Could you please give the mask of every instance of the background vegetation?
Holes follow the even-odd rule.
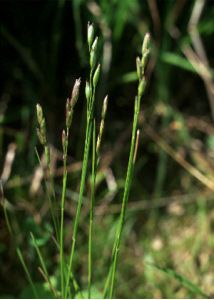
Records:
[[[47,121],[48,137],[52,147],[52,162],[56,195],[60,198],[62,178],[62,160],[61,137],[65,116],[65,100],[69,96],[75,79],[81,77],[85,82],[89,70],[86,31],[88,20],[94,23],[102,45],[99,49],[102,71],[98,91],[96,114],[100,115],[104,95],[108,92],[109,98],[98,179],[95,213],[95,248],[93,260],[96,264],[93,281],[93,297],[99,296],[107,273],[116,223],[120,207],[129,150],[134,101],[137,85],[135,58],[140,54],[143,37],[149,30],[152,38],[152,51],[147,71],[148,84],[140,116],[140,122],[143,127],[125,226],[117,276],[116,297],[133,298],[170,298],[212,296],[214,292],[214,237],[213,233],[214,225],[214,111],[213,56],[214,10],[213,1],[199,0],[195,1],[177,0],[172,1],[108,0],[92,1],[83,0],[51,1],[0,1],[1,26],[0,152],[1,180],[1,200],[5,199],[11,223],[16,233],[13,239],[9,235],[2,207],[0,211],[0,297],[33,297],[23,270],[15,251],[15,246],[20,245],[33,278],[43,298],[50,295],[38,269],[39,262],[29,234],[32,231],[42,249],[53,280],[58,281],[58,272],[53,265],[58,259],[51,236],[53,231],[40,168],[35,152],[36,145],[42,155],[36,134],[36,121],[35,106],[38,101],[43,106]],[[82,85],[80,98],[75,108],[68,158],[68,184],[65,219],[66,233],[65,245],[70,248],[72,232],[72,223],[75,213],[83,151],[85,106],[84,85]],[[75,272],[78,283],[84,289],[87,284],[87,245],[89,218],[90,176],[88,176],[77,246],[78,251],[75,257]]]

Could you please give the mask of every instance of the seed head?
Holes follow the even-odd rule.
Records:
[[[66,114],[70,111],[71,107],[70,103],[70,99],[68,98],[67,97],[66,104]]]
[[[137,74],[139,81],[142,77],[142,65],[141,61],[139,57],[136,58],[136,64]]]
[[[146,63],[148,58],[149,52],[148,48],[146,51],[145,49],[144,55],[143,55],[141,60],[142,70],[143,70],[142,73],[144,73]]]
[[[42,108],[40,104],[38,104],[36,105],[37,117],[38,123],[41,124],[43,119],[43,112]]]
[[[71,125],[73,110],[71,106],[71,102],[69,98],[67,98],[66,105],[66,128],[67,128],[69,129]]]
[[[93,77],[93,84],[94,88],[95,88],[99,79],[100,75],[100,63],[97,67]]]
[[[88,102],[89,102],[90,98],[90,87],[88,81],[86,81],[85,91],[85,95]]]
[[[94,69],[96,62],[96,54],[98,39],[98,38],[97,36],[93,43],[91,48],[90,55],[90,66],[92,70]]]
[[[91,50],[95,52],[96,52],[98,43],[98,37],[96,37],[92,45],[92,49]]]
[[[104,99],[103,104],[101,117],[101,121],[99,130],[98,139],[97,137],[96,151],[97,155],[99,153],[102,137],[104,129],[105,121],[105,117],[107,109],[108,101],[108,97],[107,95]]]
[[[37,128],[37,135],[39,140],[41,144],[41,145],[45,145],[46,143],[46,138],[41,132],[39,128]]]
[[[72,92],[70,104],[72,108],[74,107],[78,99],[79,95],[80,85],[81,83],[81,79],[79,78],[80,79],[76,79]]]
[[[92,70],[94,69],[96,62],[96,53],[93,51],[91,51],[90,54],[90,66]]]
[[[37,129],[37,135],[41,144],[44,145],[48,144],[47,143],[46,134],[46,128],[45,119],[43,115],[43,111],[41,105],[37,104],[36,106],[37,118],[39,127]]]
[[[147,33],[144,38],[143,44],[142,47],[142,56],[141,63],[143,72],[144,74],[144,71],[147,60],[150,50],[149,47],[150,39],[150,35],[151,34]]]
[[[141,98],[143,94],[145,89],[146,83],[145,77],[143,77],[138,86],[138,94]]]
[[[142,46],[142,56],[144,56],[144,53],[149,50],[150,36],[149,32],[148,34],[147,32],[144,38],[144,40]]]
[[[62,141],[63,155],[66,153],[66,148],[67,138],[65,130],[63,128],[62,135]]]
[[[103,102],[102,111],[101,118],[104,119],[105,119],[105,117],[107,109],[108,103],[108,95],[105,96],[107,97],[105,97]]]
[[[87,37],[89,49],[90,51],[94,38],[94,28],[93,24],[88,23]]]

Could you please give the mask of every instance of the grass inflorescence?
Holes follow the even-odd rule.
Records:
[[[93,275],[95,271],[95,266],[93,263],[93,257],[94,245],[93,241],[95,197],[97,174],[100,160],[102,139],[105,126],[105,120],[108,104],[108,95],[104,98],[101,112],[100,121],[96,121],[95,114],[96,93],[97,85],[99,81],[101,70],[101,65],[98,61],[98,37],[95,36],[95,30],[93,24],[88,24],[87,38],[89,54],[89,64],[90,68],[89,77],[85,84],[86,110],[86,121],[84,145],[80,183],[77,206],[72,228],[72,238],[70,252],[68,257],[64,247],[65,231],[64,216],[68,174],[67,163],[70,136],[70,132],[75,106],[79,97],[81,80],[77,79],[74,84],[70,97],[67,99],[65,107],[65,127],[62,132],[63,171],[62,188],[60,204],[60,217],[56,213],[58,209],[54,186],[53,176],[51,170],[51,152],[47,137],[46,127],[46,123],[42,107],[38,103],[36,107],[38,125],[37,134],[45,156],[45,163],[42,163],[37,150],[36,151],[41,166],[49,174],[45,178],[45,182],[52,220],[54,228],[56,246],[59,253],[59,269],[60,281],[59,288],[53,284],[47,267],[45,258],[33,233],[31,233],[31,239],[39,260],[40,265],[38,269],[41,275],[47,284],[53,298],[71,298],[81,294],[81,290],[75,278],[74,269],[74,258],[77,246],[77,239],[84,193],[86,188],[86,178],[89,167],[89,162],[91,162],[91,178],[90,201],[88,242],[88,281],[87,294],[88,298],[92,298]],[[149,35],[147,34],[144,40],[142,50],[142,57],[137,59],[138,92],[135,100],[131,142],[127,171],[118,226],[116,233],[112,254],[112,258],[110,263],[103,295],[106,297],[112,298],[114,294],[115,282],[118,257],[128,201],[134,169],[139,140],[140,132],[138,126],[138,120],[141,104],[141,99],[144,92],[146,83],[145,74],[145,68],[149,51]],[[17,247],[17,253],[24,269],[35,297],[39,297],[37,291],[21,250]]]

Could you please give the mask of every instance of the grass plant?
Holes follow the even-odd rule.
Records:
[[[65,213],[66,195],[68,188],[68,155],[71,132],[71,127],[74,114],[74,110],[80,94],[81,80],[77,79],[74,84],[70,97],[66,100],[65,111],[65,126],[62,132],[63,174],[61,192],[59,204],[55,192],[55,184],[51,168],[51,153],[46,130],[46,122],[41,105],[37,104],[36,111],[38,125],[37,134],[45,156],[45,163],[43,163],[36,149],[39,162],[45,173],[45,184],[52,222],[57,255],[56,272],[57,284],[53,284],[51,274],[44,249],[41,248],[34,233],[30,232],[31,244],[37,256],[39,264],[38,270],[48,287],[50,294],[53,298],[61,298],[65,299],[82,297],[95,298],[93,290],[95,285],[96,269],[94,261],[96,246],[94,233],[95,229],[96,190],[101,153],[101,146],[105,126],[108,103],[108,96],[105,96],[103,102],[98,97],[97,88],[102,67],[98,59],[98,46],[99,40],[95,33],[95,29],[92,24],[88,24],[87,33],[87,42],[89,54],[89,75],[85,85],[86,111],[86,121],[81,172],[77,204],[73,223],[69,220],[65,222]],[[138,148],[141,138],[139,117],[142,99],[145,91],[147,81],[146,74],[146,69],[150,48],[150,36],[147,32],[144,38],[141,51],[141,57],[136,58],[136,71],[130,73],[131,81],[137,79],[137,94],[134,100],[134,109],[129,155],[125,180],[123,187],[118,220],[114,237],[110,261],[107,267],[106,276],[103,280],[102,292],[103,298],[112,298],[116,296],[117,274],[121,244],[128,207],[128,203],[133,179]],[[87,274],[87,283],[79,283],[79,278],[75,268],[75,259],[77,255],[77,243],[84,197],[87,189],[87,174],[90,174],[90,200],[88,217]],[[169,268],[162,268],[151,263],[152,268],[161,271],[177,281],[194,295],[208,296],[189,280]],[[21,248],[16,245],[16,251],[29,283],[34,297],[38,298],[40,294],[36,285]],[[65,245],[66,224],[72,232],[72,238],[69,250]],[[4,206],[5,217],[11,236],[13,232],[7,210]],[[100,120],[96,117],[97,99],[102,105]],[[55,61],[60,42],[56,40],[52,60]],[[164,179],[160,170],[164,168],[165,161],[160,159],[158,176]],[[120,32],[125,24],[118,25],[115,39],[120,36]],[[162,182],[156,184],[158,196],[162,189]],[[172,156],[176,157],[175,153],[171,154],[167,147],[162,147],[164,151]],[[62,10],[60,11],[56,24],[60,23]],[[62,1],[61,10],[64,6],[65,1]],[[186,164],[186,169],[190,170],[190,166]],[[79,36],[79,47],[82,41]],[[56,68],[53,63],[52,70]],[[78,7],[77,2],[73,7]],[[57,215],[60,209],[60,216]]]
[[[109,273],[105,290],[104,297],[111,298],[113,297],[115,283],[115,279],[118,257],[123,229],[125,220],[127,206],[132,180],[136,158],[137,150],[139,142],[139,137],[138,120],[141,104],[142,96],[145,90],[146,83],[145,74],[145,68],[149,53],[149,44],[150,38],[148,33],[144,39],[142,47],[142,55],[141,60],[138,56],[136,61],[138,80],[138,93],[135,99],[134,116],[132,128],[132,133],[130,151],[126,177],[121,209],[118,226],[116,234],[115,239],[112,255],[112,262],[110,266]]]
[[[108,102],[108,95],[104,100],[101,115],[101,119],[98,134],[96,132],[96,122],[94,112],[97,85],[100,75],[101,66],[97,61],[97,53],[98,37],[95,37],[95,31],[92,24],[88,24],[87,40],[88,42],[90,71],[89,80],[86,82],[85,93],[87,105],[85,139],[82,170],[77,208],[73,225],[72,242],[68,263],[67,265],[64,251],[64,217],[65,199],[67,184],[67,160],[69,137],[70,129],[74,112],[73,110],[78,98],[80,86],[80,79],[75,82],[71,97],[66,103],[66,126],[62,133],[63,163],[63,179],[61,201],[61,206],[60,229],[59,228],[54,213],[54,205],[52,201],[51,206],[51,211],[57,238],[59,242],[60,258],[61,298],[67,298],[72,296],[70,288],[73,276],[73,264],[77,238],[84,192],[85,191],[86,177],[89,162],[90,150],[91,152],[91,193],[90,202],[89,225],[88,254],[88,298],[91,298],[92,276],[94,269],[92,262],[93,260],[93,233],[95,194],[97,170],[99,166],[100,156],[100,150],[103,133]],[[112,254],[112,262],[110,266],[105,294],[112,298],[113,296],[118,257],[125,218],[126,210],[133,174],[139,140],[138,120],[141,104],[141,99],[145,89],[146,84],[145,73],[145,68],[149,52],[149,33],[144,38],[142,49],[142,57],[137,59],[138,92],[135,99],[135,103],[131,143],[127,172],[120,216]],[[40,105],[37,105],[37,117],[39,126],[37,133],[41,144],[43,145],[48,166],[50,171],[50,152],[47,141],[46,134],[46,127],[42,109]],[[48,272],[41,254],[34,238],[32,234],[33,243],[36,249],[44,274],[48,281],[50,288],[56,297],[56,292],[50,282]]]

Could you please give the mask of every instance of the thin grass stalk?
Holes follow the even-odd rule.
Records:
[[[95,120],[94,123],[93,136],[92,157],[92,180],[91,189],[90,210],[90,215],[89,232],[88,253],[88,297],[90,300],[91,294],[92,270],[92,257],[93,243],[92,238],[93,232],[94,214],[95,192],[96,181],[97,171],[99,165],[100,151],[101,142],[104,129],[105,119],[108,103],[108,95],[104,98],[101,116],[101,120],[98,137],[96,142],[96,131]]]
[[[55,212],[57,212],[57,204],[54,185],[53,175],[51,171],[50,160],[50,149],[47,145],[45,148],[45,153],[47,164],[48,177],[50,181],[49,180],[49,185],[47,179],[45,179],[46,184],[46,188],[49,200],[52,218],[54,225],[56,237],[57,242],[59,243],[59,223],[58,216],[55,216]],[[48,191],[51,190],[51,192]]]
[[[83,160],[83,164],[80,185],[80,189],[76,213],[74,222],[72,238],[72,244],[69,259],[68,271],[66,280],[65,291],[65,297],[66,299],[69,291],[70,278],[72,271],[74,255],[76,244],[77,234],[79,225],[81,209],[82,207],[83,196],[85,188],[85,183],[89,156],[91,140],[92,140],[93,122],[95,96],[96,87],[99,79],[100,70],[100,66],[99,64],[95,70],[96,62],[96,54],[98,38],[94,38],[93,30],[93,26],[89,24],[88,29],[88,43],[90,55],[90,81],[88,85],[86,83],[86,87],[87,111],[87,115],[86,132],[84,149]]]
[[[126,178],[121,210],[118,225],[116,230],[116,234],[112,251],[112,255],[111,262],[108,274],[104,288],[104,298],[112,298],[113,294],[114,285],[116,268],[117,264],[117,260],[119,249],[121,239],[122,231],[124,223],[126,211],[126,207],[128,200],[133,174],[134,165],[136,158],[137,148],[139,140],[139,132],[137,129],[138,121],[138,117],[140,109],[140,99],[138,95],[135,99],[135,107],[133,123],[132,132],[131,144],[129,158]]]
[[[6,202],[4,197],[4,193],[2,181],[0,179],[0,187],[1,203],[3,207],[3,211],[6,223],[7,228],[11,236],[12,236],[13,232],[12,233],[12,228],[10,223],[9,216],[7,211]]]
[[[44,271],[41,267],[38,267],[38,270],[45,281],[49,284],[48,280],[49,280]],[[49,285],[50,289],[51,289],[52,293],[56,299],[58,298],[55,290],[55,289],[52,288],[54,287]],[[56,294],[56,297],[55,295]]]
[[[138,94],[135,99],[134,120],[133,119],[132,135],[130,151],[127,172],[125,183],[124,192],[122,201],[121,214],[120,212],[119,223],[117,233],[115,238],[116,242],[114,244],[114,251],[112,259],[112,264],[110,267],[111,277],[110,281],[109,298],[113,297],[115,282],[116,270],[117,266],[118,256],[120,248],[122,234],[126,213],[126,209],[130,191],[136,157],[137,148],[139,139],[139,134],[137,130],[138,122],[138,118],[140,110],[141,99],[145,89],[146,80],[145,79],[145,66],[149,51],[148,47],[149,41],[149,35],[147,34],[144,39],[142,50],[142,59],[137,58],[137,72],[139,81],[138,86]]]
[[[65,273],[64,260],[64,212],[65,200],[67,181],[67,171],[65,159],[64,157],[63,166],[63,186],[62,190],[61,207],[61,213],[60,232],[60,260],[61,284],[61,293],[63,299],[64,297],[64,277]]]
[[[106,281],[105,282],[103,294],[103,299],[109,298],[109,287],[112,276],[113,266],[113,260],[116,244],[116,240],[115,238],[115,242],[113,247],[112,254],[111,262],[109,270]]]
[[[12,235],[12,229],[9,219],[9,217],[6,206],[5,205],[4,203],[3,205],[3,210],[6,223],[6,225],[10,234]]]
[[[137,126],[139,110],[140,106],[136,96],[135,103],[135,110],[132,131],[132,135],[129,159],[126,178],[125,183],[124,193],[123,195],[121,211],[119,219],[119,222],[116,230],[116,234],[112,251],[112,255],[111,262],[109,270],[104,289],[104,298],[108,298],[107,297],[111,298],[113,294],[114,283],[115,279],[115,274],[117,263],[117,259],[120,243],[122,231],[123,226],[125,217],[127,203],[131,184],[131,180],[133,175],[133,169],[136,156],[135,154],[137,150],[136,149],[138,143],[136,143],[136,137],[138,136],[137,132]],[[110,284],[110,289],[109,287]]]
[[[55,225],[56,239],[59,243],[59,219],[57,213],[55,217],[55,212],[58,212],[58,209],[56,197],[54,183],[53,173],[52,173],[51,169],[50,160],[47,166],[48,168],[48,176],[50,180],[49,182],[49,186],[51,191],[50,194],[52,197],[50,195],[50,199],[52,198],[52,202],[51,200],[52,205],[53,217]],[[50,147],[49,150],[50,152]],[[47,184],[46,186],[48,186]]]
[[[92,240],[93,228],[94,210],[95,194],[96,174],[96,128],[95,121],[94,119],[93,133],[93,137],[92,142],[93,140],[92,147],[92,173],[91,178],[92,176],[91,190],[90,209],[90,215],[89,232],[88,251],[88,297],[90,300],[91,296],[91,292],[92,272]]]
[[[60,261],[61,291],[61,295],[63,299],[65,295],[65,293],[64,280],[66,271],[64,261],[64,215],[65,199],[67,184],[67,165],[68,145],[70,129],[72,123],[73,117],[73,112],[74,106],[75,106],[79,96],[80,83],[82,82],[78,78],[75,82],[70,99],[67,99],[66,106],[66,130],[62,130],[62,137],[63,159],[63,183],[61,199],[61,207],[60,228]]]
[[[125,183],[124,193],[123,195],[121,211],[120,215],[118,228],[116,238],[116,242],[114,247],[113,262],[113,266],[111,271],[110,290],[109,297],[112,298],[113,296],[115,281],[115,279],[117,264],[118,257],[120,246],[122,234],[126,213],[126,209],[130,191],[130,189],[132,181],[133,173],[135,161],[135,150],[137,146],[136,142],[137,138],[137,126],[139,111],[138,106],[139,108],[140,100],[138,96],[137,105],[137,110],[136,110],[133,124],[132,135],[132,136],[129,159],[126,178]]]
[[[123,196],[122,205],[117,232],[113,249],[113,253],[111,266],[109,272],[106,285],[104,292],[104,296],[106,297],[106,294],[109,288],[109,298],[112,298],[113,294],[115,278],[115,276],[117,264],[118,255],[120,244],[122,232],[123,227],[125,218],[126,208],[127,203],[131,184],[131,180],[133,172],[133,160],[135,148],[135,142],[136,138],[135,131],[137,129],[135,121],[133,124],[132,137],[131,147],[127,172],[125,184],[124,194]],[[110,285],[110,290],[109,287],[109,283]]]
[[[32,279],[29,271],[25,262],[22,254],[19,248],[16,249],[17,253],[17,254],[19,258],[23,268],[26,274],[27,278],[29,282],[33,293],[36,299],[40,298],[39,297],[35,286]]]
[[[42,270],[45,276],[45,278],[54,297],[57,298],[57,293],[51,282],[49,274],[47,270],[47,268],[45,262],[45,261],[41,252],[39,248],[35,238],[32,232],[30,233],[32,240],[33,244],[36,250],[37,254],[39,258],[40,263],[42,268],[41,270]]]
[[[85,140],[84,154],[83,163],[82,174],[81,176],[80,189],[78,202],[77,209],[75,217],[73,230],[72,241],[71,253],[70,254],[68,270],[66,283],[65,290],[65,298],[67,298],[70,280],[70,278],[72,271],[73,261],[75,248],[76,244],[77,232],[79,223],[80,215],[82,204],[83,195],[85,187],[85,182],[87,170],[88,161],[90,146],[92,128],[92,124],[91,123],[87,125],[87,134]]]

